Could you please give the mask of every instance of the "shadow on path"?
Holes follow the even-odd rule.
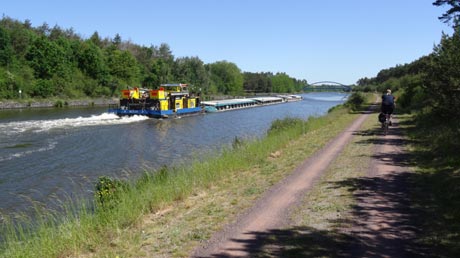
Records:
[[[420,165],[419,160],[412,155],[402,151],[383,151],[380,146],[398,149],[412,142],[403,137],[401,131],[397,128],[399,124],[395,123],[387,136],[361,140],[357,144],[374,145],[376,150],[372,157],[371,170],[375,169],[376,163],[383,165],[386,169],[385,173],[370,173],[366,176],[331,183],[329,187],[333,189],[345,189],[353,195],[357,203],[351,209],[353,221],[345,221],[341,219],[328,221],[337,225],[352,225],[352,227],[332,230],[319,230],[312,227],[293,227],[282,229],[274,229],[262,232],[250,232],[246,234],[251,236],[244,239],[231,239],[239,244],[239,250],[252,255],[249,257],[458,257],[451,254],[460,254],[460,250],[455,249],[460,238],[460,223],[453,221],[458,215],[451,213],[456,210],[460,215],[460,209],[447,209],[445,204],[460,205],[460,191],[449,193],[428,193],[431,189],[417,189],[419,185],[442,184],[449,185],[448,189],[460,189],[460,176],[452,171],[452,168],[446,168],[435,174],[425,173],[415,173],[410,170],[416,165],[427,166],[435,164],[430,160]],[[356,131],[354,136],[381,136],[381,129],[377,127],[372,129]],[[450,239],[453,241],[441,243],[437,239],[441,235],[447,235],[442,239]],[[224,254],[210,256],[218,258],[231,257]],[[415,152],[416,157],[421,155]]]
[[[346,220],[345,223],[354,223],[353,228],[346,230],[326,231],[308,227],[295,227],[284,229],[275,229],[265,232],[249,232],[251,236],[249,240],[232,239],[234,241],[242,244],[242,251],[250,253],[252,257],[390,257],[436,257],[436,255],[430,254],[431,250],[419,244],[417,240],[419,229],[413,225],[415,213],[410,209],[410,200],[405,191],[400,191],[401,187],[405,185],[411,177],[411,173],[398,173],[398,174],[385,177],[362,177],[339,182],[330,187],[337,188],[344,188],[355,194],[359,204],[352,208],[353,217],[360,219],[352,222]],[[220,255],[211,256],[222,258],[232,256]],[[344,224],[343,220],[334,220],[335,223]],[[372,202],[368,203],[370,198]]]

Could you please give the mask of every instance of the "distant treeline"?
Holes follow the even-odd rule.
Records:
[[[307,84],[306,80],[293,79],[285,73],[258,73],[242,72],[235,63],[224,61],[206,64],[197,57],[185,57],[175,58],[169,46],[164,43],[159,46],[142,46],[122,39],[118,34],[113,38],[101,38],[96,31],[89,39],[83,38],[72,29],[63,29],[56,25],[50,28],[46,23],[38,27],[32,27],[29,20],[22,22],[4,16],[0,21],[0,99],[67,97],[71,98],[117,96],[120,89],[137,86],[148,88],[153,88],[163,83],[186,83],[192,86],[192,90],[200,91],[204,94],[219,94],[240,95],[246,92],[299,92]]]
[[[460,124],[458,120],[460,112],[460,35],[459,16],[460,10],[457,6],[459,1],[450,2],[445,0],[437,0],[433,5],[451,5],[452,8],[447,11],[440,19],[453,25],[454,31],[452,37],[443,33],[439,44],[434,47],[433,52],[410,63],[382,70],[374,78],[362,78],[356,83],[359,85],[352,90],[357,91],[377,91],[382,93],[387,89],[392,89],[398,95],[397,106],[403,109],[423,112],[425,114],[431,114],[435,117],[440,119],[444,122],[453,123],[458,129]]]
[[[352,86],[340,85],[333,85],[323,84],[325,85],[321,85],[315,86],[309,85],[306,87],[304,89],[305,92],[349,92],[352,90]]]

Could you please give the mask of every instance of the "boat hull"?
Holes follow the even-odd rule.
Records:
[[[109,113],[113,113],[121,117],[122,116],[128,116],[141,115],[150,117],[155,118],[166,118],[170,117],[188,115],[200,113],[202,112],[202,108],[200,107],[196,107],[194,108],[189,108],[177,109],[176,111],[172,110],[148,110],[144,109],[140,110],[127,109],[117,108],[113,108],[108,110]]]

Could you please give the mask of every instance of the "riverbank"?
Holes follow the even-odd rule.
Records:
[[[0,110],[5,109],[15,109],[38,108],[65,107],[65,106],[72,107],[97,106],[107,106],[113,104],[118,104],[119,99],[113,98],[99,98],[95,99],[78,99],[74,100],[58,99],[36,100],[24,100],[20,101],[14,100],[0,100]]]

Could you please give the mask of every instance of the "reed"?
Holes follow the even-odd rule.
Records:
[[[322,144],[324,144],[352,120],[355,115],[349,114],[347,108],[336,108],[324,117],[310,118],[306,121],[290,118],[275,121],[264,138],[245,141],[238,140],[237,144],[227,147],[218,154],[203,158],[178,167],[164,167],[154,171],[146,171],[136,180],[117,183],[110,192],[112,196],[101,203],[97,195],[94,201],[83,200],[71,201],[63,203],[63,211],[58,212],[46,211],[39,211],[36,219],[25,218],[17,220],[6,217],[1,225],[0,234],[3,238],[0,247],[0,257],[70,257],[93,253],[103,248],[115,238],[136,225],[147,214],[154,213],[199,193],[203,189],[210,189],[219,182],[237,174],[238,171],[250,170],[258,166],[262,166],[267,158],[272,153],[287,146],[291,142],[312,131],[323,131],[328,136],[321,136]],[[109,256],[115,256],[108,246],[102,253]],[[332,131],[322,130],[332,126],[338,127]],[[247,188],[249,192],[261,190],[254,188]]]

